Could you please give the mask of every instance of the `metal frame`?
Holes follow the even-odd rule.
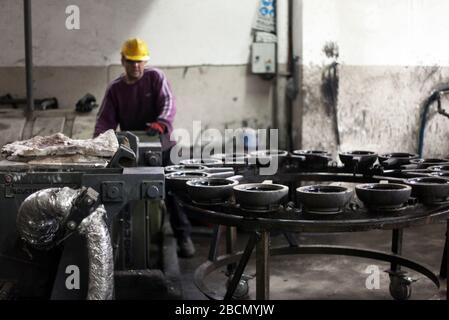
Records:
[[[401,256],[396,254],[390,254],[379,251],[340,246],[306,245],[301,245],[297,247],[281,247],[269,249],[266,245],[266,241],[262,240],[260,234],[254,233],[251,237],[244,252],[240,252],[230,255],[225,255],[220,257],[214,261],[208,261],[204,263],[195,271],[194,280],[196,285],[202,293],[211,299],[218,300],[223,299],[227,300],[231,299],[237,284],[249,260],[256,242],[257,242],[256,257],[256,300],[269,300],[269,264],[268,257],[282,255],[309,254],[318,254],[341,255],[365,258],[388,262],[406,267],[422,274],[432,281],[438,289],[440,286],[440,282],[438,276],[434,273],[430,267],[418,262]],[[224,297],[217,295],[207,287],[204,280],[209,274],[222,267],[240,260],[239,267],[236,272],[228,289]],[[265,235],[270,235],[266,231]],[[255,242],[254,238],[258,239]]]
[[[113,169],[104,168],[98,169],[82,169],[82,171],[72,171],[73,169],[55,171],[41,170],[31,172],[26,169],[13,171],[0,169],[0,203],[6,207],[4,219],[10,223],[5,223],[2,232],[8,235],[16,232],[11,220],[15,218],[17,207],[28,195],[38,190],[49,188],[57,188],[68,187],[76,189],[83,187],[95,189],[98,193],[101,203],[105,206],[107,213],[107,223],[111,231],[114,218],[118,215],[124,206],[131,201],[138,200],[152,200],[163,199],[165,195],[164,171],[162,167],[134,167],[136,168]],[[87,290],[88,268],[88,262],[85,248],[85,240],[81,236],[74,234],[64,241],[64,248],[61,254],[51,295],[52,299],[62,300],[85,299]],[[68,290],[65,285],[67,275],[65,268],[70,265],[77,265],[80,271],[81,290]],[[0,249],[7,250],[8,242],[0,243]]]
[[[31,0],[24,0],[23,4],[24,8],[24,23],[25,45],[25,55],[26,81],[27,103],[27,112],[26,110],[27,117],[31,117],[34,110],[34,104],[33,81],[33,59],[32,36],[32,11]]]
[[[261,300],[269,299],[269,274],[270,256],[297,254],[325,254],[355,256],[389,262],[391,266],[391,275],[399,275],[403,266],[422,274],[428,278],[439,288],[440,284],[439,278],[428,266],[406,258],[402,256],[402,248],[403,230],[409,227],[447,221],[446,242],[440,272],[441,278],[446,278],[446,283],[449,288],[447,252],[449,240],[449,205],[430,207],[419,204],[413,204],[399,213],[393,214],[380,213],[376,217],[364,208],[346,208],[343,213],[326,217],[308,216],[298,209],[292,208],[282,208],[274,213],[258,214],[250,214],[240,209],[238,205],[231,203],[215,206],[203,206],[193,203],[183,195],[176,198],[181,205],[189,209],[188,214],[193,217],[211,223],[217,224],[216,230],[221,230],[226,226],[235,228],[239,227],[250,231],[251,235],[243,252],[233,253],[229,249],[226,255],[218,257],[219,232],[215,232],[216,237],[212,240],[210,259],[199,266],[195,272],[194,279],[196,285],[209,299],[232,299],[234,293],[255,247],[256,249],[256,299]],[[290,240],[288,247],[270,248],[269,243],[270,231],[295,232],[319,232],[323,233],[342,232],[355,232],[375,230],[392,230],[391,253],[348,247],[342,247],[322,245],[298,245]],[[368,182],[376,182],[380,180],[403,181],[403,179],[378,176],[367,177],[360,175],[341,173],[319,172],[315,173],[300,173],[276,175],[273,180],[289,183],[299,180],[326,181]],[[207,275],[224,266],[237,263],[237,267],[232,277],[226,293],[223,297],[208,289],[204,281]],[[449,301],[449,292],[445,296]]]

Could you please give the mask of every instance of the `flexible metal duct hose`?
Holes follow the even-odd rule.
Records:
[[[44,250],[48,250],[55,246],[59,236],[63,234],[63,227],[73,205],[74,200],[80,195],[80,190],[75,190],[68,188],[54,188],[39,191],[29,196],[21,205],[19,209],[16,222],[18,231],[22,239],[26,241],[31,246],[37,249]]]
[[[67,219],[77,198],[81,195],[82,190],[75,190],[68,188],[55,188],[38,191],[27,198],[22,204],[19,209],[17,219],[17,228],[20,235],[23,240],[33,247],[40,250],[48,250],[54,247],[63,236],[66,231],[64,227]],[[113,276],[114,267],[113,262],[113,253],[109,231],[107,226],[103,217],[106,213],[104,206],[101,205],[80,223],[77,231],[86,237],[87,243],[89,262],[89,269],[88,300],[112,300],[114,287]]]
[[[114,277],[113,252],[109,230],[103,217],[106,213],[104,206],[100,205],[95,211],[82,221],[78,229],[81,234],[85,235],[87,239],[87,243],[89,262],[89,282],[87,300],[112,300],[114,287]]]

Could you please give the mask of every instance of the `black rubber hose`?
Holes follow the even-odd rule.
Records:
[[[433,102],[433,99],[429,98],[426,102],[424,106],[423,112],[421,118],[421,122],[419,131],[418,150],[419,158],[422,158],[423,155],[424,141],[425,130],[427,121],[427,117],[430,107]]]
[[[443,115],[447,116],[445,111],[442,109],[441,102],[441,96],[444,94],[449,94],[449,86],[446,86],[438,90],[434,91],[426,101],[424,105],[424,108],[422,113],[420,127],[419,131],[418,150],[419,157],[422,158],[423,156],[424,142],[425,132],[429,110],[431,105],[436,101],[437,102],[438,112]]]

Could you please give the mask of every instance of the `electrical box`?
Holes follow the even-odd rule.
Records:
[[[256,42],[252,44],[252,73],[259,74],[274,74],[276,71],[276,43],[260,43]]]

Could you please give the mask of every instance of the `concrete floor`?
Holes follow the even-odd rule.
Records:
[[[272,256],[270,268],[270,299],[277,300],[327,300],[331,299],[344,300],[348,299],[363,300],[392,300],[389,291],[389,278],[387,273],[383,272],[389,268],[389,264],[369,259],[341,256],[308,255]],[[429,266],[434,273],[439,273],[442,254],[444,246],[445,224],[435,224],[426,226],[412,228],[404,230],[403,249],[404,256]],[[390,248],[391,231],[372,231],[360,233],[316,234],[302,234],[296,236],[301,244],[316,244],[345,245],[389,252]],[[212,227],[195,226],[193,236],[197,251],[196,257],[189,259],[180,259],[180,267],[182,276],[183,296],[184,300],[205,300],[206,298],[196,287],[193,282],[193,274],[195,269],[206,260],[212,235]],[[439,291],[430,280],[420,274],[411,271],[407,274],[417,280],[412,286],[412,293],[411,300],[437,300],[445,298],[446,286],[446,281],[442,281],[442,286]],[[218,293],[224,294],[226,278],[225,269],[214,272],[207,279],[207,285]],[[380,280],[378,289],[367,289],[366,284],[369,274],[366,269],[371,266],[380,270]],[[243,250],[249,234],[239,231],[238,242],[238,249]],[[283,234],[271,238],[272,246],[283,245],[287,243]],[[255,276],[255,260],[253,256],[244,273],[251,276]],[[255,299],[255,278],[249,280],[250,290],[250,299]],[[220,252],[224,252],[223,244]]]

